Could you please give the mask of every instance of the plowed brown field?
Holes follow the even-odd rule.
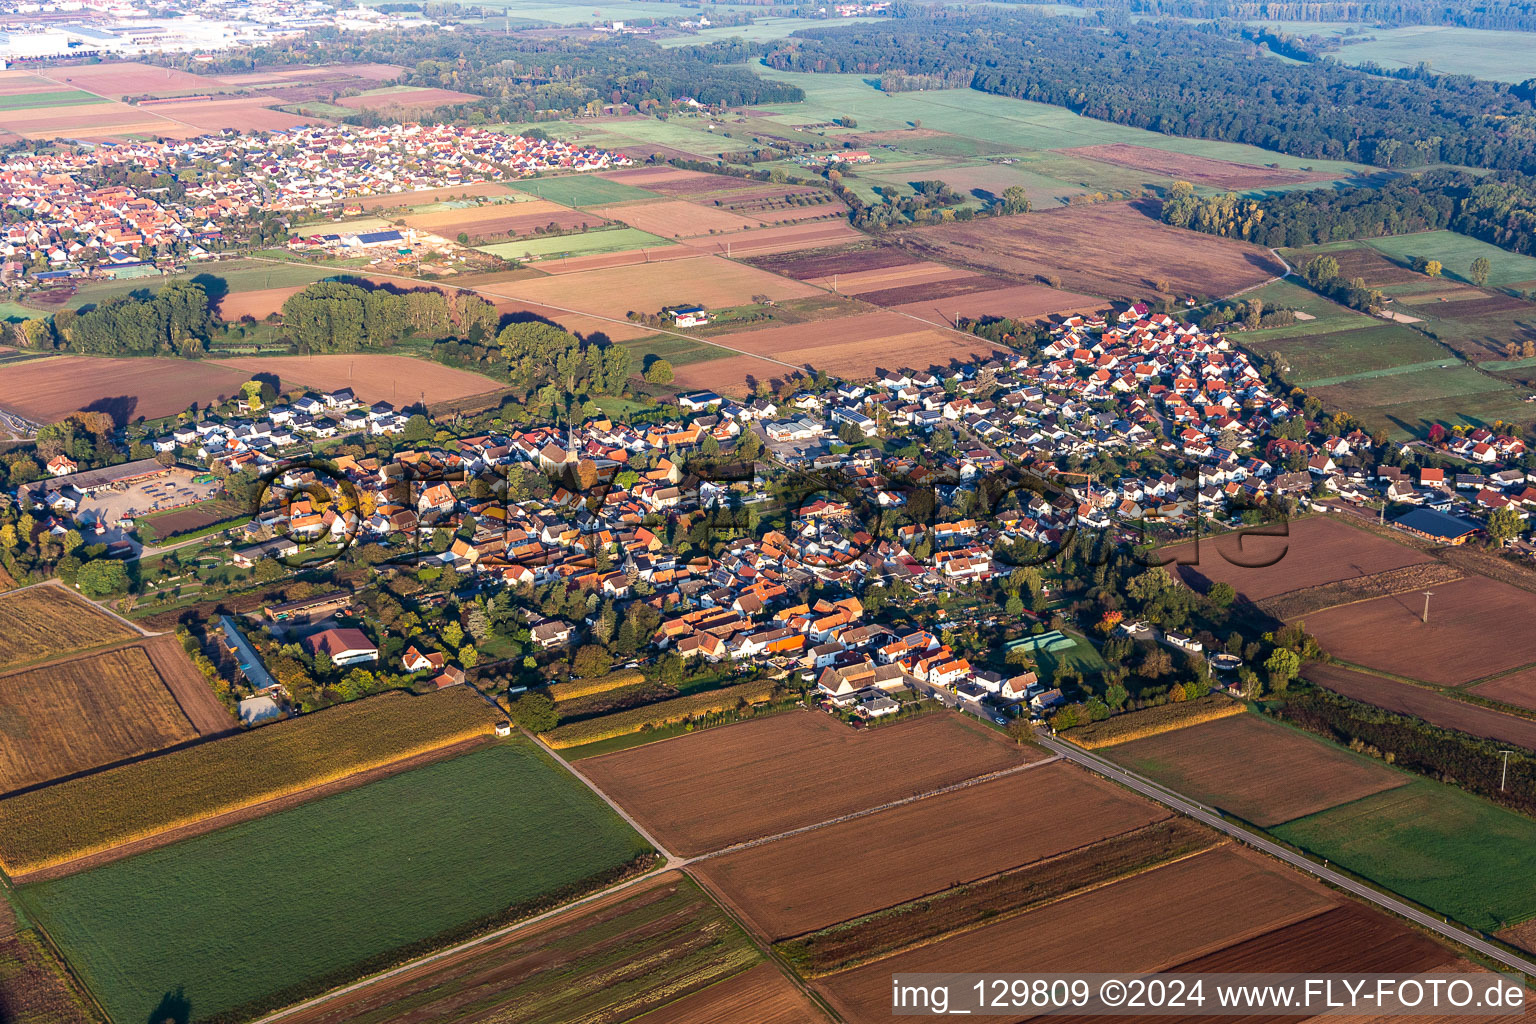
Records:
[[[1168,816],[1164,809],[1071,765],[1055,763],[705,861],[695,868],[757,932],[778,941],[1080,847]],[[868,858],[878,851],[880,871],[871,874]],[[1071,814],[1055,813],[1068,806]]]
[[[1427,553],[1329,517],[1316,516],[1263,529],[1285,529],[1283,536],[1239,532],[1161,550],[1160,556],[1195,561],[1191,564],[1169,564],[1169,569],[1203,592],[1213,582],[1229,582],[1237,592],[1256,602],[1295,590],[1433,561]]]
[[[994,924],[820,980],[813,985],[849,1024],[890,1020],[892,973],[959,972],[1150,972],[1209,954],[1331,909],[1336,901],[1325,889],[1254,853],[1223,847]],[[971,1019],[998,1020],[991,1016]]]
[[[1528,623],[1536,620],[1536,594],[1485,577],[1473,576],[1438,585],[1432,594],[1428,624],[1421,621],[1426,598],[1414,591],[1317,612],[1307,617],[1306,626],[1327,652],[1344,661],[1431,683],[1454,686],[1536,662],[1536,629],[1492,629],[1496,623]]]
[[[1038,748],[1017,746],[999,734],[953,716],[935,715],[860,733],[820,713],[794,712],[692,734],[578,762],[578,769],[633,815],[670,851],[690,855],[816,823],[1041,758]]]
[[[929,325],[888,310],[813,322],[743,331],[712,337],[719,345],[839,376],[868,379],[882,369],[943,367],[1000,351],[979,338]]]
[[[1329,175],[1282,168],[1262,167],[1124,143],[1115,143],[1071,148],[1056,151],[1062,153],[1147,172],[1155,175],[1228,189],[1246,189],[1272,185],[1328,180]]]
[[[388,401],[399,407],[417,404],[424,399],[428,405],[502,390],[495,380],[475,373],[412,357],[365,353],[298,356],[242,356],[221,360],[220,364],[238,369],[244,380],[257,373],[278,375],[284,389],[300,386],[330,390],[350,386],[363,401]]]
[[[193,403],[204,404],[234,395],[249,375],[210,362],[168,358],[112,358],[88,356],[58,356],[7,366],[0,376],[0,406],[40,423],[53,423],[79,410],[108,412],[121,425],[142,417],[151,419],[179,413]]]
[[[1156,202],[1138,207],[1121,202],[1037,212],[1015,217],[986,218],[967,224],[915,229],[901,233],[907,248],[950,262],[1025,278],[1058,275],[1070,290],[1116,298],[1145,299],[1161,280],[1169,283],[1171,293],[1221,297],[1281,274],[1283,269],[1268,251],[1257,246],[1167,226],[1157,220]]]
[[[1108,756],[1185,794],[1261,826],[1271,826],[1408,783],[1408,777],[1355,756],[1251,713],[1206,722],[1178,731],[1135,740],[1106,749]]]
[[[642,201],[595,207],[597,211],[610,218],[665,238],[688,238],[723,232],[732,232],[760,225],[760,219],[751,219],[720,209],[699,205],[681,200]]]
[[[1536,721],[1467,703],[1423,687],[1351,670],[1338,665],[1312,664],[1305,667],[1304,674],[1308,680],[1357,700],[1422,719],[1436,725],[1536,750]]]

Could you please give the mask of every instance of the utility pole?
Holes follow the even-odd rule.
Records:
[[[1503,749],[1498,752],[1503,756],[1503,765],[1501,773],[1501,779],[1500,790],[1502,793],[1505,789],[1505,784],[1507,780],[1507,771],[1509,756],[1515,751],[1507,749]]]
[[[1424,607],[1422,615],[1422,622],[1427,625],[1428,621],[1429,605],[1429,598],[1432,596],[1433,592],[1424,592],[1423,596],[1425,597]]]

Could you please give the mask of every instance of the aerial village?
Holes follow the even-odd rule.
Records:
[[[520,178],[548,169],[591,170],[629,165],[629,158],[617,153],[562,142],[449,125],[397,124],[373,128],[327,125],[300,126],[288,131],[226,132],[189,139],[55,147],[44,153],[15,153],[0,163],[0,201],[6,213],[0,248],[0,280],[24,287],[53,279],[207,258],[233,238],[234,226],[261,213],[344,212],[346,200]],[[186,190],[173,199],[156,176],[174,171]]]
[[[555,585],[605,606],[650,608],[638,658],[670,653],[687,660],[799,676],[836,712],[867,719],[901,711],[896,694],[924,694],[985,717],[1044,716],[1066,698],[1022,658],[1013,676],[983,669],[943,642],[944,620],[927,629],[891,628],[860,599],[876,587],[926,601],[1008,578],[1017,568],[998,554],[1028,544],[1047,551],[1078,530],[1128,544],[1186,534],[1199,525],[1252,523],[1300,506],[1339,513],[1352,503],[1391,503],[1397,528],[1447,544],[1484,532],[1492,515],[1528,517],[1536,492],[1518,461],[1522,442],[1482,431],[1444,441],[1441,454],[1481,464],[1479,472],[1405,471],[1382,461],[1389,449],[1361,431],[1327,437],[1266,384],[1251,358],[1225,338],[1138,305],[1110,318],[1075,315],[1054,326],[1039,351],[936,371],[889,371],[868,384],[831,380],[783,399],[729,400],[708,391],[681,394],[673,417],[638,427],[603,418],[464,436],[426,446],[405,442],[406,410],[358,402],[349,390],[279,400],[264,408],[243,398],[142,441],[159,457],[77,474],[67,456],[50,462],[45,478],[20,489],[18,499],[56,537],[71,531],[133,551],[133,514],[113,493],[201,465],[223,478],[242,473],[271,481],[260,512],[225,539],[225,557],[242,570],[374,544],[394,564],[438,570],[477,592],[532,594]],[[379,660],[386,626],[320,630],[303,642],[339,664]],[[566,657],[594,627],[594,617],[545,616],[528,607],[527,640],[545,656]],[[441,686],[464,681],[451,653],[415,636],[381,671],[430,674]],[[253,698],[280,707],[283,689],[232,622],[223,623]],[[718,544],[676,544],[713,513],[776,508],[765,529],[737,529]],[[902,511],[917,489],[930,489],[933,514],[877,536],[869,516]],[[368,439],[369,457],[342,456],[318,470],[309,447],[337,435]],[[1017,487],[989,516],[976,511],[980,489],[1009,476],[1050,485]],[[1046,615],[1035,615],[1031,649],[1063,640]],[[745,453],[751,463],[722,474],[701,453]],[[169,505],[194,499],[184,480],[150,493]],[[1201,643],[1173,632],[1155,638],[1188,655],[1201,655]],[[543,486],[487,487],[511,474]],[[1117,632],[1134,638],[1148,626],[1127,619]],[[1155,471],[1137,454],[1157,453]]]

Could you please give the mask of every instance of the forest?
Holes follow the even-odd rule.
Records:
[[[1478,176],[1456,171],[1433,171],[1397,178],[1380,187],[1365,186],[1338,190],[1303,190],[1257,200],[1232,194],[1199,197],[1184,183],[1177,183],[1163,203],[1162,220],[1176,226],[1255,242],[1268,247],[1297,246],[1349,239],[1378,237],[1447,228],[1517,253],[1536,256],[1536,178],[1513,174]]]
[[[1380,76],[1330,62],[1290,64],[1265,56],[1253,41],[1174,22],[1099,25],[1091,20],[1009,12],[983,15],[940,11],[856,26],[802,30],[769,50],[764,59],[771,68],[794,71],[943,76],[969,70],[972,89],[1065,107],[1081,115],[1169,134],[1245,143],[1301,157],[1354,160],[1392,169],[1443,163],[1536,172],[1536,107],[1518,86],[1448,76]]]
[[[1536,5],[1520,2],[1461,4],[1423,0],[1109,0],[1104,5],[1095,0],[1093,5],[1124,9],[1133,14],[1208,19],[1360,22],[1388,26],[1431,25],[1496,30],[1536,31]]]
[[[574,35],[512,36],[466,26],[452,33],[345,33],[328,29],[312,34],[332,61],[393,63],[410,69],[399,84],[457,90],[484,96],[487,100],[438,110],[441,120],[482,123],[553,120],[566,115],[593,112],[606,104],[627,103],[640,110],[667,109],[675,99],[692,98],[707,105],[794,102],[804,99],[799,87],[760,79],[744,65],[758,50],[739,41],[715,45],[665,48],[643,38],[625,35],[593,39]],[[276,43],[212,62],[213,71],[241,71],[256,66],[313,64],[314,50],[303,41]],[[388,123],[387,112],[358,111],[348,121]],[[185,57],[168,60],[173,65],[186,63]],[[208,72],[210,64],[202,63],[197,70]]]

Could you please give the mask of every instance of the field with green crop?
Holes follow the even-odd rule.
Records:
[[[668,246],[674,243],[635,228],[617,228],[608,230],[595,230],[554,236],[534,237],[478,247],[482,251],[511,260],[589,255]]]
[[[143,289],[153,292],[172,280],[189,280],[202,285],[215,300],[226,293],[306,285],[336,273],[336,268],[323,268],[296,263],[280,263],[249,260],[233,260],[197,267],[181,274],[119,280],[90,281],[81,285],[65,305],[72,309]]]
[[[22,904],[44,925],[116,1021],[144,1021],[171,992],[191,1003],[185,1020],[273,1005],[352,977],[433,943],[548,905],[615,874],[649,850],[645,843],[579,781],[520,738],[80,874],[21,888]]]
[[[1532,62],[1526,49],[1511,43],[1511,35],[1502,31],[1471,29],[1451,26],[1411,25],[1393,27],[1357,22],[1257,21],[1249,23],[1280,29],[1293,34],[1343,37],[1347,31],[1362,40],[1343,47],[1329,56],[1346,64],[1376,63],[1389,70],[1414,67],[1423,62],[1440,74],[1466,75],[1499,81],[1518,82],[1531,77]]]
[[[1442,346],[1419,332],[1402,325],[1387,324],[1373,318],[1361,317],[1357,329],[1306,333],[1269,346],[1256,346],[1275,355],[1286,381],[1305,387],[1339,384],[1354,378],[1370,376],[1382,371],[1400,372],[1442,365],[1456,366],[1459,361]]]
[[[652,357],[665,359],[675,367],[700,362],[729,357],[735,353],[704,342],[674,336],[658,335],[621,343],[633,353],[638,365],[643,368]]]
[[[0,111],[24,110],[103,103],[108,101],[100,96],[79,90],[68,90],[0,95]]]
[[[1276,836],[1472,927],[1492,931],[1536,916],[1536,885],[1532,884],[1530,852],[1536,845],[1536,822],[1442,783],[1424,779],[1272,828]]]
[[[1366,240],[1366,244],[1399,263],[1406,265],[1415,257],[1438,260],[1442,263],[1445,275],[1464,281],[1471,281],[1471,264],[1478,257],[1487,258],[1492,266],[1486,284],[1495,287],[1536,282],[1536,258],[1511,252],[1471,237],[1447,230],[1439,230],[1415,234],[1391,236]]]
[[[579,207],[655,198],[657,194],[638,187],[600,177],[594,174],[574,174],[553,177],[531,178],[507,183],[508,188],[571,207]]]

